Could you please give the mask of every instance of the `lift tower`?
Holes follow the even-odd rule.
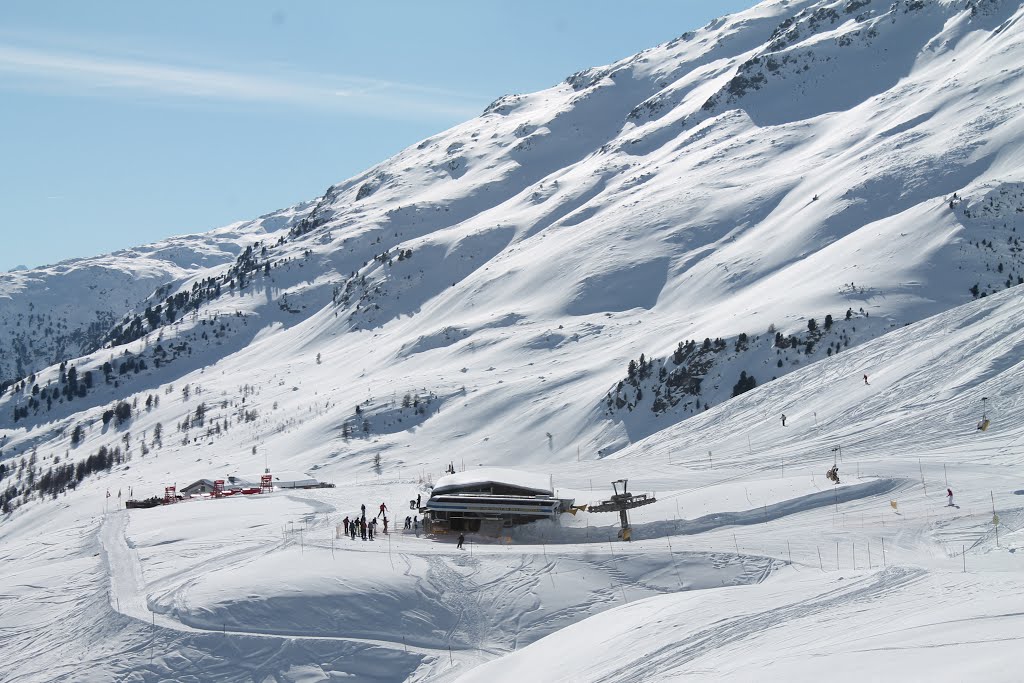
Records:
[[[656,502],[655,497],[644,494],[635,495],[628,492],[627,487],[628,480],[622,479],[612,482],[614,493],[610,499],[588,506],[588,512],[619,512],[620,520],[622,529],[617,536],[628,542],[631,537],[631,527],[629,523],[628,510]]]

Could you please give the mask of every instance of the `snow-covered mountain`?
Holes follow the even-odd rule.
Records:
[[[501,356],[528,355],[535,364],[564,354],[585,353],[593,364],[585,377],[562,374],[555,360],[547,376],[573,393],[573,405],[590,404],[601,417],[578,413],[560,425],[564,455],[578,446],[606,453],[729,397],[744,371],[760,384],[795,367],[885,331],[1022,281],[1021,249],[1016,232],[1024,208],[1024,186],[1020,185],[1019,5],[1011,2],[768,2],[606,67],[571,75],[563,84],[529,95],[502,97],[485,114],[404,151],[364,174],[332,187],[315,202],[205,235],[5,277],[3,370],[12,378],[25,378],[56,361],[96,351],[101,344],[179,335],[165,326],[186,313],[210,319],[242,310],[264,329],[285,313],[285,325],[310,324],[318,341],[334,348],[362,347],[375,333],[400,342],[388,367],[412,383],[462,387],[467,376],[499,367]],[[636,394],[615,396],[630,359],[668,357],[681,342],[751,337],[758,349],[738,364],[713,362],[684,401],[661,381]],[[772,340],[805,332],[809,320],[843,319],[842,336],[810,346],[797,342],[784,360]],[[25,402],[38,378],[2,400],[5,421]],[[29,405],[29,423],[47,422],[58,414]],[[168,296],[198,293],[167,316]],[[442,373],[422,356],[451,355]],[[519,409],[514,389],[505,387],[512,415]],[[202,364],[225,355],[203,349]],[[479,349],[502,347],[494,359]]]
[[[1014,407],[1021,376],[1017,363],[1024,218],[1024,45],[1021,3],[992,0],[771,0],[614,64],[583,71],[540,93],[500,97],[479,117],[429,138],[307,203],[209,233],[0,277],[0,375],[11,382],[0,398],[0,491],[6,510],[0,540],[18,608],[0,625],[15,631],[17,681],[75,675],[37,648],[58,638],[105,677],[332,678],[345,672],[366,680],[445,680],[632,597],[721,586],[764,582],[784,564],[808,565],[810,553],[787,559],[778,549],[791,531],[849,510],[867,510],[935,488],[935,482],[910,483],[919,455],[953,465],[972,489],[1010,486],[984,469],[992,457],[1011,467],[1020,425],[1003,418],[977,457],[946,456],[969,445],[982,396],[1004,413]],[[638,517],[636,552],[608,547],[605,520],[578,521],[469,560],[430,540],[398,536],[399,551],[342,554],[347,581],[335,582],[333,525],[362,502],[409,500],[450,462],[542,467],[584,501],[599,497],[592,487],[621,476],[670,496]],[[338,490],[218,503],[226,513],[210,518],[204,503],[98,517],[108,489],[158,494],[164,485],[264,468],[314,472]],[[820,475],[836,444],[860,451],[872,474],[826,502]],[[886,535],[902,563],[947,570],[920,557],[948,553],[928,518],[903,536]],[[777,522],[771,550],[723,531],[755,521],[763,506],[765,524]],[[589,652],[594,668],[577,680],[629,680],[629,674]],[[690,547],[683,557],[640,556],[666,540]],[[536,646],[534,653],[573,647],[568,631]],[[69,594],[101,620],[97,628],[65,605]],[[690,606],[679,600],[663,607],[666,620]],[[306,541],[281,526],[303,520]],[[952,525],[981,528],[975,512]],[[796,600],[807,587],[797,583],[781,590]],[[610,614],[601,633],[621,639]],[[164,650],[148,665],[144,643]],[[756,598],[770,611],[773,587]],[[509,671],[530,668],[513,655]],[[1017,520],[1011,498],[999,507]],[[38,537],[54,548],[33,553]],[[898,423],[915,438],[891,434]]]
[[[54,265],[30,270],[23,267],[8,273],[0,273],[0,383],[4,388],[49,366],[72,360],[102,347],[109,339],[112,328],[126,313],[141,310],[154,292],[174,289],[189,277],[233,262],[246,246],[260,239],[269,231],[275,232],[288,227],[301,218],[305,207],[299,206],[203,234],[177,237],[99,257],[68,260]]]

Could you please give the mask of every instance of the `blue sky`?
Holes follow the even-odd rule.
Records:
[[[0,225],[3,236],[0,271],[103,253],[176,234],[204,231],[315,197],[325,189],[429,135],[474,116],[500,94],[540,90],[585,67],[604,64],[665,41],[721,15],[753,4],[753,0],[678,0],[626,4],[588,0],[553,2],[354,2],[326,0],[290,3],[249,0],[242,2],[48,2],[5,0],[0,6]]]

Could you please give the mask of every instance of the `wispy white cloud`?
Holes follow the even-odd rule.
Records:
[[[482,98],[453,91],[383,80],[318,74],[277,72],[261,74],[210,67],[186,66],[81,52],[67,52],[0,44],[0,86],[28,87],[58,94],[87,95],[104,95],[132,93],[215,102],[275,103],[306,108],[319,108],[372,114],[401,119],[417,119],[443,117],[469,117],[479,112]]]

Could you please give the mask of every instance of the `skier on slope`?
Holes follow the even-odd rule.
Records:
[[[951,489],[952,488],[947,488],[947,502],[948,500],[947,506],[953,507],[954,506],[953,497],[953,493]]]
[[[349,525],[350,521],[347,515],[343,520],[343,523],[345,535],[348,535]]]
[[[385,503],[383,502],[382,502],[379,507],[379,512],[378,517],[383,517],[385,513],[388,509]]]
[[[781,416],[781,422],[783,427],[786,426],[786,415],[783,413]]]
[[[460,533],[458,540],[457,549],[463,549],[463,545],[465,538],[463,533]]]
[[[864,384],[869,386],[868,377],[865,373],[863,376]]]

